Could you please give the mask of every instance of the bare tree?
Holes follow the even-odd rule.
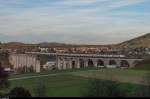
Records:
[[[0,62],[0,90],[9,86],[8,79],[8,71],[7,73],[4,69],[4,66],[3,68]]]

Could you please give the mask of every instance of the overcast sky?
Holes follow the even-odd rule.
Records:
[[[28,43],[47,42],[75,43],[86,44],[101,44],[118,43],[150,32],[150,0],[0,0],[0,39],[2,42],[17,41]]]

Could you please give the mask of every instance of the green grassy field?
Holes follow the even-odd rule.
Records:
[[[25,80],[27,79],[23,80],[11,81],[11,86],[12,84],[11,88],[15,87],[16,86],[21,86],[25,88],[29,89],[33,96],[35,95],[34,92],[35,85],[40,81],[42,81],[46,86],[47,92],[47,96],[80,96],[80,89],[86,82],[87,84],[87,79],[83,79],[83,78],[77,76],[67,75],[60,75],[51,77],[33,78],[31,79]]]
[[[143,70],[150,71],[150,64],[145,64],[143,65],[134,67],[133,69],[136,70]]]
[[[41,81],[45,84],[47,92],[46,94],[47,96],[56,97],[63,97],[70,96],[75,97],[82,96],[82,91],[88,83],[92,78],[96,78],[106,80],[110,80],[108,79],[112,76],[116,79],[114,80],[119,82],[121,87],[122,87],[128,92],[129,96],[133,96],[135,95],[137,90],[140,90],[141,87],[140,87],[139,83],[143,76],[149,72],[150,71],[141,70],[123,69],[103,69],[87,68],[89,69],[71,70],[55,71],[51,71],[39,73],[32,73],[20,75],[13,75],[10,77],[11,79],[21,77],[26,77],[43,75],[52,74],[58,74],[58,75],[42,77],[22,79],[18,80],[14,80],[10,81],[11,85],[11,87],[4,91],[7,91],[17,86],[21,86],[27,89],[31,92],[34,97],[35,95],[35,90],[34,92],[35,86],[39,81]]]
[[[32,96],[35,96],[35,92],[34,89],[36,84],[40,81],[42,81],[46,86],[46,96],[53,97],[78,97],[82,96],[82,93],[84,89],[88,83],[91,79],[87,78],[79,77],[80,76],[66,75],[60,75],[56,76],[50,77],[34,78],[26,80],[23,80],[11,81],[11,86],[8,90],[12,89],[12,88],[17,86],[21,86],[29,90],[32,94]],[[128,92],[129,97],[130,96],[134,96],[136,95],[136,91],[139,90],[140,90],[140,85],[136,84],[124,83],[119,83],[122,88],[127,92]]]
[[[51,74],[60,73],[64,73],[68,72],[66,73],[73,72],[84,71],[93,70],[97,70],[97,68],[92,68],[94,67],[91,68],[89,67],[87,68],[74,69],[62,70],[55,70],[45,71],[38,73],[32,73],[18,74],[14,74],[10,75],[9,79],[10,78],[16,78],[20,77],[33,76],[44,75]]]
[[[98,69],[100,70],[92,71],[83,71],[79,73],[76,73],[76,75],[89,78],[94,78],[103,79],[112,80],[112,77],[114,81],[125,82],[129,83],[142,84],[142,80],[143,76],[149,73],[150,73],[150,71],[141,70],[125,69]]]

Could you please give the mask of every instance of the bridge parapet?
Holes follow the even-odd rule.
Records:
[[[70,57],[68,56],[73,57],[96,57],[109,58],[124,58],[127,56],[123,55],[115,55],[111,54],[113,55],[109,54],[111,55],[103,54],[75,54],[61,53],[48,53],[34,52],[24,52],[27,54],[34,54],[39,55],[37,54],[42,55],[51,55],[62,56],[66,56]]]
[[[72,57],[93,57],[97,58],[95,57],[100,58],[117,58],[132,59],[140,59],[143,57],[137,57],[136,55],[134,56],[135,55],[130,56],[123,54],[76,54],[62,53],[51,53],[37,52],[25,52],[26,54],[37,55],[46,55],[57,56]]]

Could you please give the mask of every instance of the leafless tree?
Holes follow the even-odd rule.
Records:
[[[0,62],[0,90],[9,86],[8,79],[8,73],[4,70],[4,66],[3,68]]]

